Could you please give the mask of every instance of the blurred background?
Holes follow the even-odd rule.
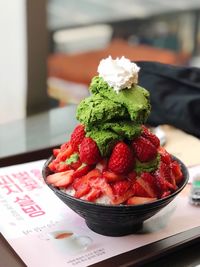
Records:
[[[200,0],[170,0],[166,1],[158,0],[72,0],[8,0],[0,2],[0,48],[0,124],[7,123],[33,115],[43,111],[71,104],[77,104],[88,95],[88,86],[91,79],[95,74],[100,60],[108,56],[119,57],[123,55],[134,61],[142,60],[149,61],[157,61],[168,64],[200,67]]]

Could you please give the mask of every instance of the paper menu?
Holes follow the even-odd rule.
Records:
[[[134,249],[192,228],[199,226],[200,216],[197,212],[197,208],[189,204],[187,192],[179,196],[168,206],[155,216],[145,222],[143,231],[139,233],[122,237],[108,237],[97,234],[89,229],[82,218],[71,210],[61,201],[55,195],[44,183],[41,175],[41,171],[44,161],[37,161],[29,163],[3,168],[0,169],[0,203],[1,211],[0,230],[10,244],[26,264],[31,267],[38,267],[46,265],[49,267],[56,265],[60,267],[65,266],[87,266],[106,259]],[[186,219],[190,217],[190,222]]]

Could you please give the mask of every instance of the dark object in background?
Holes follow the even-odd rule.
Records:
[[[175,66],[153,62],[138,62],[137,63],[139,67],[141,67],[139,78],[139,84],[149,90],[152,109],[150,116],[147,123],[152,126],[155,126],[163,124],[168,124],[176,127],[195,136],[200,138],[200,68],[191,67]]]

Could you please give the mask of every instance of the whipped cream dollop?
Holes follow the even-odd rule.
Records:
[[[108,84],[111,87],[118,93],[121,90],[126,88],[130,89],[133,85],[138,83],[138,73],[140,69],[136,64],[132,62],[128,59],[123,56],[120,58],[112,59],[111,55],[109,57],[100,61],[99,65],[97,70],[99,74],[99,77],[102,77]]]

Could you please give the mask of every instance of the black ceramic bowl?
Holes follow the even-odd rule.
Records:
[[[110,205],[98,204],[78,199],[71,196],[50,185],[48,185],[53,192],[69,207],[82,217],[84,218],[88,227],[92,230],[100,234],[110,236],[121,236],[133,233],[137,231],[142,228],[143,222],[154,215],[173,200],[183,189],[186,185],[189,177],[187,169],[185,165],[178,159],[174,157],[178,162],[181,166],[184,178],[178,189],[170,195],[164,198],[157,200],[153,202],[139,205],[116,205],[118,206]],[[46,178],[51,172],[48,167],[48,165],[53,158],[54,157],[50,157],[44,165],[42,173],[45,181]]]

